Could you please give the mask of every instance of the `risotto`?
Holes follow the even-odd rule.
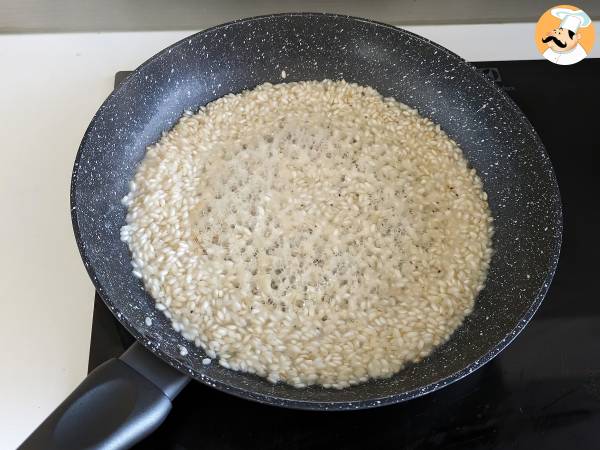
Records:
[[[128,208],[127,221],[120,234],[131,250],[133,271],[177,330],[225,367],[302,387],[315,384],[340,389],[373,378],[389,377],[408,364],[421,360],[449,338],[473,307],[476,297],[484,284],[491,255],[492,219],[480,179],[468,165],[459,147],[436,125],[407,106],[366,87],[339,81],[308,82],[258,85],[254,90],[225,96],[192,113],[186,113],[173,128],[147,150],[124,201]]]

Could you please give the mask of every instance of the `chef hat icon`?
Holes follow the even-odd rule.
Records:
[[[591,23],[591,19],[584,11],[580,10],[573,10],[566,8],[551,8],[551,14],[561,20],[560,27],[561,28],[572,31],[573,33],[577,32],[579,28],[583,28],[588,27]]]

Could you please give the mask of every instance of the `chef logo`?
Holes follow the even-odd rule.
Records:
[[[537,23],[535,40],[539,51],[550,62],[560,65],[572,65],[584,59],[592,49],[595,36],[594,26],[589,16],[582,10],[576,7],[568,5],[560,5],[550,9],[543,14]]]

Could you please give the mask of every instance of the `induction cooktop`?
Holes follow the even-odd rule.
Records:
[[[600,59],[587,59],[573,66],[556,66],[544,60],[526,61],[480,62],[474,64],[484,75],[492,79],[515,101],[532,123],[548,150],[558,178],[564,209],[564,233],[561,257],[556,275],[545,300],[531,322],[506,350],[475,373],[439,391],[404,403],[371,410],[340,412],[318,412],[287,410],[239,399],[196,382],[190,383],[174,402],[172,412],[158,430],[135,447],[139,449],[183,450],[188,449],[384,449],[595,449],[600,448],[600,299],[598,295],[596,252],[600,249],[598,196],[597,141],[595,137],[600,100]],[[88,370],[123,352],[133,341],[96,295]],[[118,72],[116,86],[129,72]]]

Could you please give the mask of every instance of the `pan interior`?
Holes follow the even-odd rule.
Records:
[[[107,99],[92,121],[79,150],[72,181],[72,212],[75,232],[84,262],[102,298],[131,333],[165,360],[203,382],[240,396],[280,405],[303,408],[346,408],[367,407],[404,400],[436,389],[475,370],[507,345],[535,312],[548,287],[558,260],[562,220],[559,193],[550,161],[531,125],[508,98],[456,55],[420,37],[392,27],[350,17],[318,14],[287,14],[245,20],[217,27],[183,40],[154,57],[139,68]],[[125,222],[126,209],[120,202],[147,147],[174,125],[184,110],[194,110],[228,93],[237,93],[266,82],[280,83],[283,70],[287,81],[342,79],[371,87],[414,108],[438,124],[458,144],[483,181],[495,221],[494,252],[486,285],[476,300],[475,309],[449,341],[422,362],[414,364],[389,379],[377,380],[342,390],[315,387],[297,389],[284,384],[273,385],[255,376],[231,371],[214,364],[202,366],[203,352],[176,333],[131,272],[129,249],[119,238],[119,229]],[[188,349],[186,357],[180,354],[181,345]]]

